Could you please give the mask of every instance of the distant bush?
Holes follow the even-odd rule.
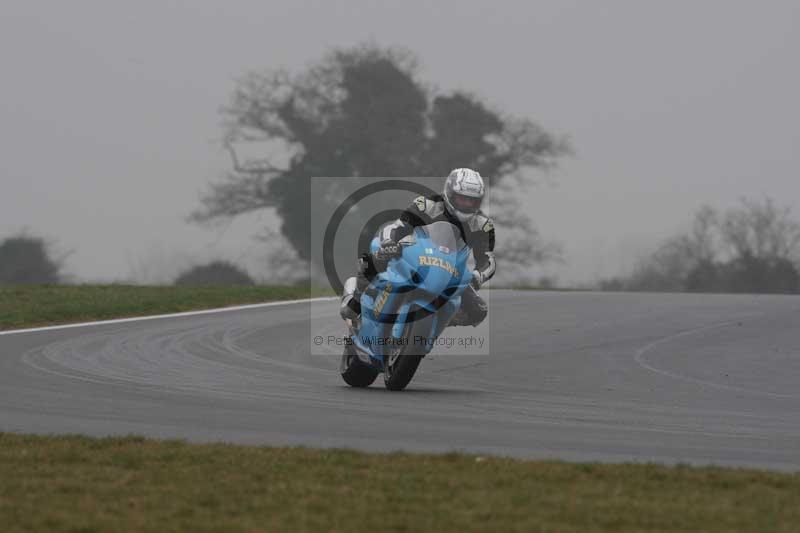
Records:
[[[0,242],[0,284],[12,285],[17,284],[55,284],[61,281],[59,262],[50,257],[47,244],[42,238],[20,235],[8,238]]]
[[[246,272],[230,262],[222,261],[215,261],[204,265],[200,265],[192,267],[178,276],[174,283],[176,285],[255,285],[254,281]]]
[[[696,292],[768,293],[796,293],[800,288],[800,273],[792,262],[784,258],[760,258],[749,255],[745,255],[725,263],[702,262],[690,271],[686,281],[686,290]]]
[[[800,273],[798,269],[800,250],[800,224],[791,217],[789,208],[778,208],[768,197],[761,202],[744,199],[741,205],[722,214],[707,206],[700,209],[689,232],[667,239],[657,251],[638,264],[630,276],[602,281],[600,287],[606,290],[714,292],[749,293],[800,293]]]

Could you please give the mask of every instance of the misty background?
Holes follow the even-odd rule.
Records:
[[[457,2],[385,4],[370,2],[109,2],[34,3],[6,1],[0,16],[0,62],[3,74],[0,113],[0,238],[24,230],[50,239],[66,258],[65,271],[78,281],[168,282],[187,265],[223,257],[244,266],[255,276],[264,276],[265,243],[251,238],[272,221],[269,213],[250,214],[212,228],[186,222],[206,187],[231,168],[228,153],[223,149],[220,107],[228,103],[237,78],[254,69],[284,67],[299,72],[333,49],[365,42],[407,48],[420,59],[419,78],[443,91],[466,90],[511,115],[531,118],[552,133],[569,136],[576,154],[561,159],[554,170],[529,173],[539,186],[525,190],[525,201],[540,233],[563,244],[565,263],[536,267],[570,285],[623,274],[665,238],[686,227],[702,203],[727,208],[743,197],[769,196],[800,213],[798,134],[800,78],[796,64],[800,7],[794,2],[514,2],[502,3]]]

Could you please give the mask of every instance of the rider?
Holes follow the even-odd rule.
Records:
[[[475,263],[471,284],[462,294],[460,311],[454,316],[449,325],[471,325],[476,326],[484,320],[488,312],[488,306],[476,291],[495,274],[496,266],[494,250],[495,232],[492,220],[479,209],[486,190],[480,173],[467,168],[456,168],[447,177],[442,195],[418,196],[395,222],[384,227],[380,233],[381,244],[375,254],[365,254],[359,259],[360,266],[358,275],[345,281],[340,310],[342,318],[346,320],[355,320],[361,313],[360,296],[377,273],[385,269],[389,260],[401,255],[399,240],[413,232],[414,227],[430,224],[439,221],[448,221],[459,227],[466,243],[471,247]]]

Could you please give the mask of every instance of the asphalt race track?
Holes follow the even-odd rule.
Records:
[[[67,329],[0,335],[0,431],[48,433],[131,434],[205,441],[357,448],[362,450],[461,451],[539,458],[735,465],[800,471],[800,297],[788,296],[526,292],[490,291],[490,327],[458,329],[490,334],[491,355],[478,357],[435,355],[425,360],[406,392],[386,392],[380,378],[369,390],[347,388],[338,374],[338,349],[327,355],[310,355],[309,303],[299,303],[239,311]],[[314,305],[323,335],[343,332],[334,300]]]

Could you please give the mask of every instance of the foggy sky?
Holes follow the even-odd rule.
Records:
[[[442,90],[464,89],[476,93],[504,112],[531,117],[552,132],[569,135],[578,153],[541,181],[530,197],[531,212],[543,233],[565,244],[568,264],[549,270],[565,281],[591,280],[623,271],[634,258],[686,223],[692,210],[705,202],[726,208],[742,196],[771,195],[800,214],[799,109],[800,4],[792,1],[602,1],[491,2],[455,1],[358,2],[245,1],[29,2],[4,0],[0,14],[0,237],[24,229],[54,239],[60,252],[69,252],[66,270],[80,280],[111,280],[129,278],[140,262],[165,271],[181,263],[221,256],[245,263],[255,274],[263,250],[251,238],[270,215],[244,217],[228,227],[209,229],[185,223],[185,217],[197,204],[199,190],[226,170],[228,159],[219,146],[219,107],[226,103],[236,77],[251,69],[283,66],[300,70],[332,48],[366,41],[406,47],[420,56],[421,78]]]

